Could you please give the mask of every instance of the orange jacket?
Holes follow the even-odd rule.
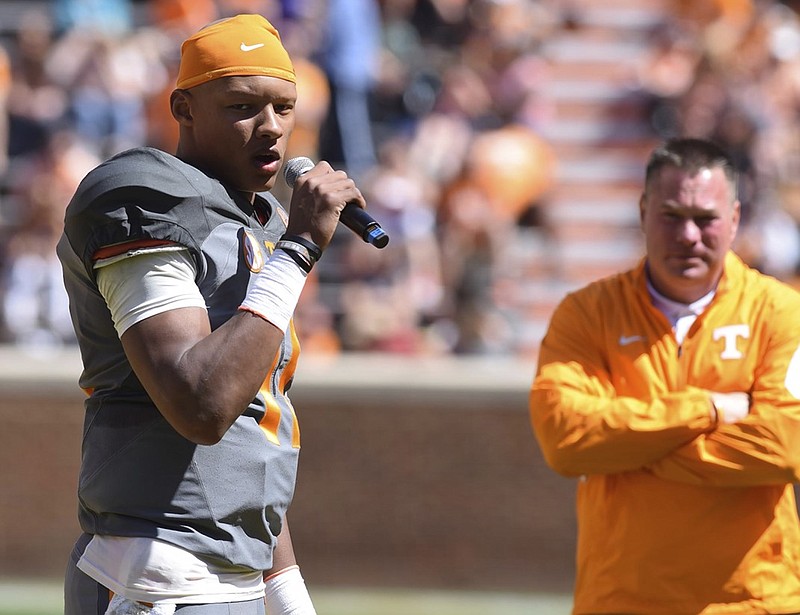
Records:
[[[800,293],[750,268],[730,252],[714,300],[691,327],[680,349],[665,316],[653,307],[646,287],[644,261],[635,269],[594,283],[566,297],[555,312],[541,347],[538,370],[530,395],[531,422],[546,460],[558,473],[577,478],[578,553],[574,613],[702,614],[800,613],[800,534],[792,482],[797,479],[800,462]],[[732,425],[718,424],[707,391],[751,393],[751,415]]]

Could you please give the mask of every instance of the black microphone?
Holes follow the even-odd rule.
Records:
[[[369,213],[357,204],[352,202],[346,204],[340,215],[340,221],[362,238],[366,242],[371,244],[378,248],[384,248],[389,242],[389,236],[373,218]],[[288,186],[292,189],[299,176],[312,169],[316,164],[308,157],[297,157],[288,160],[284,167],[284,177]]]

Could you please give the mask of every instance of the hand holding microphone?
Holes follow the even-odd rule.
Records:
[[[271,323],[281,331],[286,331],[308,276],[330,242],[339,222],[343,222],[361,235],[364,240],[382,249],[388,242],[388,237],[374,220],[363,211],[364,198],[352,179],[343,172],[334,170],[327,162],[314,163],[307,158],[297,158],[287,161],[284,173],[287,183],[293,190],[291,206],[286,231],[275,244],[275,249],[250,286],[239,309],[251,312]],[[309,174],[295,188],[295,182],[305,173]]]
[[[339,221],[356,233],[366,242],[371,244],[378,248],[383,248],[389,243],[389,236],[373,218],[370,214],[355,202],[347,202],[340,215]],[[296,157],[287,161],[284,168],[284,177],[287,184],[290,188],[294,188],[295,183],[299,177],[316,166],[314,162],[306,157]]]

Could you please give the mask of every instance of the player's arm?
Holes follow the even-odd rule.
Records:
[[[199,444],[212,444],[218,441],[257,394],[275,357],[302,290],[306,274],[284,250],[276,250],[251,284],[238,314],[212,332],[205,308],[188,307],[166,310],[138,322],[120,336],[128,359],[145,389],[167,421],[186,438]],[[334,171],[326,162],[320,164],[297,180],[294,188],[287,234],[305,236],[323,249],[327,246],[338,222],[339,213],[348,201],[364,203],[363,196],[346,173]]]
[[[315,615],[315,610],[299,568],[296,561],[287,520],[284,518],[283,526],[273,553],[273,568],[264,572],[266,615]]]
[[[256,395],[283,338],[283,332],[269,322],[249,312],[240,312],[215,331],[211,331],[206,310],[201,308],[180,308],[158,314],[132,326],[121,338],[127,356],[137,376],[159,410],[173,427],[186,438],[199,444],[212,444],[218,441]]]
[[[530,415],[535,434],[546,461],[557,472],[569,476],[611,473],[635,470],[652,463],[680,446],[713,428],[715,419],[708,392],[695,389],[671,393],[646,401],[632,397],[617,396],[609,373],[607,352],[600,334],[591,325],[598,317],[569,295],[555,311],[540,350],[538,370],[531,389],[529,400]]]
[[[202,445],[216,442],[228,427],[254,398],[283,339],[283,333],[278,326],[250,312],[240,312],[217,331],[212,333],[204,300],[195,282],[195,267],[189,251],[178,246],[133,250],[117,257],[96,261],[95,268],[98,288],[105,299],[128,359],[142,384],[168,422],[185,437]],[[302,281],[304,273],[287,257],[283,265]]]

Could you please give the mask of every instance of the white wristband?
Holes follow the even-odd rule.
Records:
[[[307,275],[287,253],[282,250],[275,250],[259,273],[252,282],[239,309],[252,312],[271,323],[282,331],[286,331],[303,289]]]
[[[266,579],[265,584],[265,603],[267,615],[317,615],[298,566],[294,565],[286,568]]]

